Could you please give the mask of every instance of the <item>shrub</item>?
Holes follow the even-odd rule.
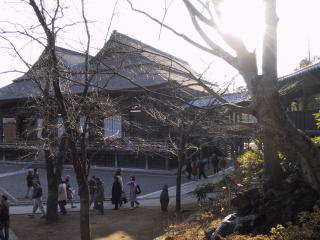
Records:
[[[280,163],[282,168],[285,173],[290,173],[288,174],[296,172],[299,170],[296,164],[288,159],[282,152],[278,152],[278,158],[280,159]]]
[[[320,240],[320,205],[319,201],[314,207],[314,212],[301,212],[299,215],[299,225],[294,225],[289,222],[286,227],[282,226],[283,225],[278,225],[270,230],[271,235],[274,240]]]
[[[211,183],[207,183],[209,184],[202,184],[197,186],[193,193],[197,198],[198,202],[200,202],[200,203],[205,201],[207,197],[207,193],[213,192],[215,188],[215,185]]]
[[[260,177],[262,173],[263,161],[261,152],[258,150],[251,150],[246,152],[237,158],[237,161],[239,164],[243,178],[242,177],[242,182],[245,183],[251,182],[251,181]]]

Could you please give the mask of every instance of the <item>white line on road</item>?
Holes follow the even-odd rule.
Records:
[[[0,185],[0,192],[1,192],[11,199],[15,202],[18,202],[18,200],[12,195],[2,187]]]
[[[31,169],[24,169],[16,171],[12,172],[9,172],[0,174],[0,178],[2,177],[13,176],[11,175],[16,175],[28,172],[29,170],[33,170]]]

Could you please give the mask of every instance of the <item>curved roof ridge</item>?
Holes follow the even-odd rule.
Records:
[[[313,70],[315,70],[320,69],[320,62],[307,66],[292,73],[278,78],[278,81],[283,81],[293,78],[310,71]]]
[[[171,54],[158,49],[141,41],[140,41],[129,36],[119,32],[116,30],[115,29],[112,33],[112,34],[109,39],[105,45],[106,46],[111,40],[111,42],[115,40],[113,38],[120,41],[121,43],[121,39],[118,38],[124,38],[130,42],[140,45],[143,48],[147,48],[145,49],[150,50],[160,55],[171,58],[184,64],[188,65],[190,64],[186,61]]]

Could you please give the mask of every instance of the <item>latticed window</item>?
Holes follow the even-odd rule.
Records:
[[[111,137],[118,138],[122,137],[122,120],[121,116],[112,116],[114,117],[105,118],[104,121],[104,136],[107,137]]]

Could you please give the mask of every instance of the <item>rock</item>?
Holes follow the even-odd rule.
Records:
[[[258,203],[259,203],[260,196],[259,189],[252,189],[245,192],[238,193],[231,201],[231,205],[236,209],[237,213],[237,214],[244,215],[249,214],[253,211],[252,210],[256,208]]]
[[[219,235],[220,236],[224,237],[234,232],[235,223],[236,215],[237,214],[231,214],[227,216],[226,216],[223,221],[220,225],[212,235],[210,240],[216,240],[220,239]]]
[[[168,186],[166,183],[163,187],[162,191],[160,195],[160,199],[161,209],[163,212],[166,212],[168,207],[169,201]]]
[[[234,232],[238,232],[240,234],[248,234],[252,232],[255,226],[255,221],[257,217],[256,215],[247,215],[245,216],[240,216],[236,217],[235,221],[236,223],[234,228]]]
[[[279,224],[285,224],[290,221],[294,223],[298,223],[298,214],[302,211],[310,211],[320,196],[310,187],[304,183],[302,179],[295,176],[291,176],[282,183],[279,183],[279,187],[267,190],[263,195],[259,193],[259,189],[256,188],[237,194],[231,201],[232,206],[236,209],[236,213],[227,216],[216,230],[211,236],[210,240],[218,240],[219,236],[224,237],[235,232],[242,234],[247,234],[251,233],[256,234],[265,234],[269,232],[271,228]]]
[[[216,228],[213,228],[208,231],[205,231],[205,236],[203,240],[210,240],[212,235],[216,230]]]
[[[235,214],[232,214],[227,216],[216,230],[211,236],[211,240],[218,240],[219,236],[224,237],[231,234],[235,232],[237,232],[241,234],[247,234],[253,232],[253,230],[255,226],[255,222],[258,216],[254,215],[249,215],[243,216]]]

